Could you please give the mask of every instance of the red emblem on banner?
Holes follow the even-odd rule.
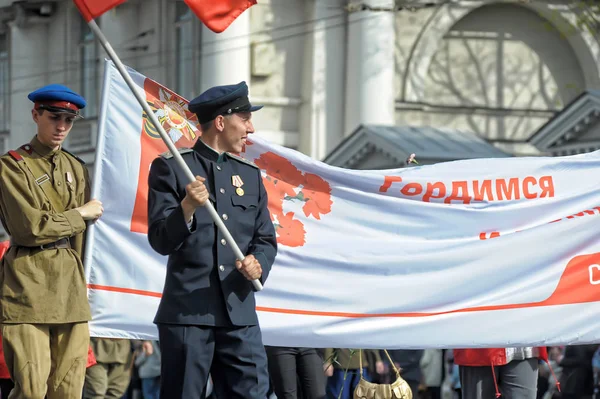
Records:
[[[159,121],[177,148],[192,147],[200,134],[196,115],[190,112],[187,107],[188,101],[150,79],[146,79],[144,85],[147,101]],[[148,176],[151,163],[160,154],[167,151],[167,147],[146,114],[143,113],[143,125],[141,137],[141,152],[139,173],[136,197],[131,223],[131,232],[147,234],[148,230],[147,200],[148,192]]]

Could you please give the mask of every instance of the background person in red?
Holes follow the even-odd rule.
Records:
[[[520,347],[518,348],[488,348],[466,349],[454,349],[454,363],[459,365],[462,399],[501,398],[537,399],[538,366],[539,360],[548,361],[547,347]]]

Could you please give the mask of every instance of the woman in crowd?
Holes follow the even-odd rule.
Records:
[[[312,348],[283,347],[265,346],[268,360],[268,366],[274,392],[278,399],[321,399],[325,398],[325,377],[323,373],[323,360],[317,350]]]

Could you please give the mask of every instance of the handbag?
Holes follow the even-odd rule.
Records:
[[[360,380],[355,389],[353,395],[353,399],[412,399],[413,396],[412,391],[409,385],[400,375],[398,368],[396,367],[387,350],[384,350],[396,375],[396,380],[390,384],[377,384],[369,382],[363,378],[362,354],[362,350],[359,350],[360,372]]]

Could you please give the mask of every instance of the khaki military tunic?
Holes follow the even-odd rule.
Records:
[[[31,143],[15,151],[23,158],[19,161],[9,154],[0,157],[0,219],[11,238],[11,247],[2,259],[0,267],[0,323],[52,324],[88,321],[91,317],[86,290],[86,283],[82,261],[82,255],[86,225],[76,208],[89,201],[89,176],[87,170],[79,159],[60,149],[54,150],[42,145],[35,136]],[[63,238],[70,239],[71,248],[41,249],[41,245],[53,243]]]

